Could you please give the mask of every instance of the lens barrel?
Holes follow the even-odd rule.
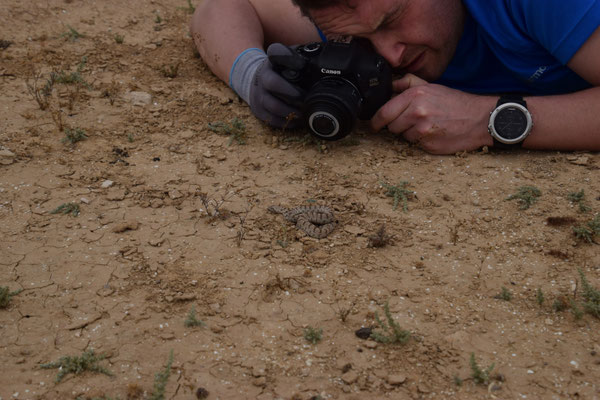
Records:
[[[358,116],[362,100],[359,92],[353,84],[342,78],[328,77],[321,79],[311,87],[305,99],[305,114],[307,119],[307,123],[313,134],[321,139],[328,140],[338,140],[348,135],[352,130]]]

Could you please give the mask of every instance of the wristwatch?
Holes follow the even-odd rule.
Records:
[[[495,109],[491,112],[488,126],[488,130],[494,141],[494,147],[506,148],[520,147],[522,143],[529,134],[533,126],[533,120],[526,103],[522,96],[510,95],[505,95],[500,97]]]

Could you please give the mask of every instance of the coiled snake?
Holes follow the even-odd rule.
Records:
[[[320,239],[328,236],[333,231],[337,224],[332,210],[326,206],[318,206],[301,206],[289,209],[281,206],[272,206],[268,207],[268,211],[273,213],[282,214],[287,221],[295,223],[297,228],[304,232],[311,237]]]

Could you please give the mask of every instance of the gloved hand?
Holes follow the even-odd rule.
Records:
[[[249,104],[252,111],[255,116],[273,127],[291,129],[300,127],[302,123],[301,107],[303,95],[302,90],[289,82],[276,72],[269,58],[283,62],[281,67],[287,67],[289,62],[294,62],[295,58],[293,49],[278,43],[270,45],[266,54],[260,49],[248,49],[241,53],[233,64],[230,75],[230,86]]]

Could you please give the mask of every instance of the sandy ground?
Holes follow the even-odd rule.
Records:
[[[583,300],[580,269],[591,285],[600,286],[600,247],[576,237],[572,228],[590,222],[600,210],[599,154],[534,152],[478,152],[443,157],[431,156],[387,133],[371,134],[364,128],[339,143],[318,143],[303,133],[277,132],[259,123],[233,93],[209,72],[194,50],[188,31],[189,7],[185,1],[4,0],[0,5],[0,246],[0,284],[14,294],[0,313],[0,399],[197,399],[293,399],[592,399],[600,397],[599,319],[567,309]],[[340,224],[326,239],[309,238],[267,207],[315,205],[331,206]],[[80,356],[90,349],[106,358],[99,362],[111,375],[86,371],[56,380],[59,370],[40,368],[65,356]],[[355,330],[376,326],[387,303],[393,320],[412,335],[404,345],[357,338]],[[536,186],[542,194],[529,209],[520,209],[518,202],[505,200],[523,186]],[[385,184],[402,186],[408,191],[406,212],[387,195]],[[494,364],[488,380],[481,384],[472,377],[471,354],[482,369]],[[174,359],[162,398],[154,375],[165,370],[171,351]],[[214,124],[231,124],[236,117],[245,127],[235,134],[213,132]],[[567,197],[584,189],[586,213]],[[192,310],[205,325],[190,328],[184,323]],[[323,333],[315,345],[304,338],[307,327]],[[71,206],[71,214],[54,213],[63,203]],[[84,132],[87,139],[72,143],[65,139]],[[498,299],[503,287],[512,299]],[[383,225],[384,237],[375,237]]]

